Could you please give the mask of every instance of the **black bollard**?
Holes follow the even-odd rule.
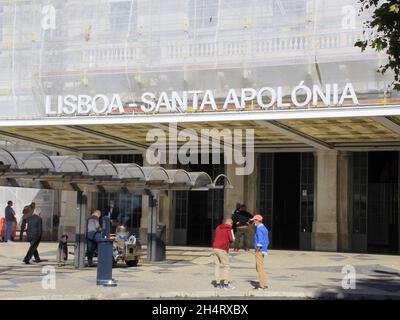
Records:
[[[111,226],[110,217],[106,216],[104,216],[102,220],[102,238],[106,238],[109,239],[110,237],[110,228]]]
[[[156,234],[156,246],[155,261],[164,261],[166,258],[166,254],[165,237],[166,225],[164,224],[159,224],[157,225]]]
[[[113,253],[113,240],[110,239],[110,221],[109,217],[103,217],[103,228],[102,239],[98,241],[98,252],[97,275],[97,285],[100,285],[108,287],[113,287],[118,286],[116,282],[112,277]]]

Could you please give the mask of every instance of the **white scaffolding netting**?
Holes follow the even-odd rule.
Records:
[[[385,60],[385,55],[369,51],[361,54],[359,48],[354,48],[354,43],[362,34],[362,23],[367,16],[358,14],[359,4],[357,0],[171,0],[166,1],[124,0],[37,0],[33,1],[0,0],[0,118],[33,118],[45,116],[45,95],[106,95],[119,94],[125,106],[137,100],[143,92],[198,90],[213,89],[216,98],[225,97],[229,88],[253,88],[282,86],[285,96],[304,79],[306,85],[352,82],[359,98],[376,104],[380,102],[387,86],[391,81],[391,75],[382,76],[375,71]],[[391,98],[399,97],[393,92]]]

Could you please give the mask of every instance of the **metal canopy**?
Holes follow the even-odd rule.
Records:
[[[204,190],[226,188],[233,188],[227,176],[221,174],[213,181],[206,172],[188,172],[181,169],[167,170],[161,167],[140,166],[136,164],[116,164],[107,160],[84,160],[75,156],[49,156],[42,152],[33,151],[13,152],[0,148],[0,186],[6,186],[45,189],[98,192],[96,191],[143,193],[145,189],[152,190]]]

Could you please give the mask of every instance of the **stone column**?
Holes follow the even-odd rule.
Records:
[[[142,245],[143,244],[147,244],[147,229],[148,225],[149,207],[149,196],[147,195],[142,194],[142,210],[141,215],[139,232]],[[146,157],[144,153],[143,156],[143,166],[149,166],[149,165],[146,161]]]
[[[338,247],[338,237],[337,216],[338,208],[337,204],[338,200],[337,183],[338,179],[338,155],[337,151],[317,151],[316,156],[317,161],[316,172],[316,180],[315,187],[316,195],[315,199],[314,218],[312,233],[311,245],[313,250],[328,251],[337,251]]]
[[[159,200],[158,211],[159,223],[162,223],[166,225],[166,244],[170,245],[173,243],[174,227],[174,220],[173,213],[174,215],[173,204],[173,199],[174,193],[171,189],[170,191],[162,192],[160,194]],[[173,164],[167,164],[163,166],[166,170],[175,169]]]
[[[341,251],[347,252],[351,251],[350,235],[351,235],[349,227],[350,215],[349,205],[351,188],[350,187],[350,153],[346,152],[342,152],[339,154],[338,165],[338,171],[339,169],[338,178],[338,250]]]
[[[227,176],[230,180],[234,188],[232,189],[225,189],[224,194],[224,219],[232,217],[230,216],[235,207],[237,202],[244,203],[245,201],[245,187],[244,189],[245,176],[236,175],[235,171],[236,165],[234,164],[227,164],[225,167],[225,171]]]
[[[86,240],[85,238],[86,226],[88,203],[88,198],[86,193],[81,191],[76,192],[77,196],[76,211],[76,223],[75,242],[76,244],[74,252],[74,264],[75,268],[79,268],[80,269],[85,267],[85,246]]]
[[[174,220],[173,213],[174,215],[173,204],[173,196],[174,192],[172,191],[168,191],[164,195],[160,196],[159,201],[159,222],[165,224],[166,226],[166,244],[170,246],[173,242],[174,228]]]
[[[158,221],[160,223],[166,224],[166,244],[173,244],[173,236],[174,232],[173,227],[173,201],[172,203],[173,195],[173,191],[169,191],[167,192],[162,192],[160,195],[157,207],[157,211]],[[149,196],[143,194],[142,199],[142,214],[140,224],[140,236],[143,243],[147,243],[148,214],[149,216]],[[143,166],[148,166],[145,156],[143,156]],[[173,165],[166,165],[164,169],[173,169]]]
[[[141,242],[143,244],[147,244],[147,227],[148,223],[149,207],[149,196],[145,195],[142,195],[142,213],[140,221],[140,230],[139,230]]]
[[[74,241],[75,237],[76,227],[76,221],[77,199],[77,191],[60,191],[60,219],[58,231],[58,239],[60,239],[61,235],[66,234],[68,235],[68,241]]]

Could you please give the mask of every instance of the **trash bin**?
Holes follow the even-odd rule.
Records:
[[[117,286],[116,281],[112,279],[113,252],[113,240],[107,238],[103,238],[97,241],[98,247],[98,252],[97,275],[97,285],[110,286]]]
[[[159,224],[157,225],[156,234],[156,261],[162,261],[166,259],[166,248],[165,244],[166,238],[165,240],[166,234],[166,225],[164,224]]]

